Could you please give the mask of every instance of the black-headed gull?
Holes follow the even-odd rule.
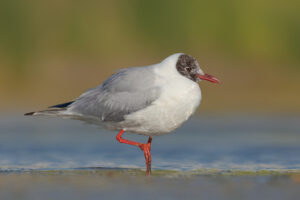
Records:
[[[116,138],[119,142],[137,146],[144,151],[146,162],[146,175],[151,175],[151,153],[150,155],[152,137],[168,133],[179,127],[184,122],[195,112],[201,101],[201,91],[198,82],[204,80],[219,84],[219,79],[204,73],[201,69],[196,59],[189,55],[181,53],[177,53],[168,57],[161,62],[150,66],[125,68],[112,75],[100,85],[87,91],[74,100],[69,102],[49,107],[48,109],[35,112],[27,113],[24,115],[52,115],[81,120],[86,122],[103,126],[108,129],[120,131]],[[148,142],[144,144],[123,139],[122,134],[126,131],[149,136]]]

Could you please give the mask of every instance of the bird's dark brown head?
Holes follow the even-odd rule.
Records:
[[[179,73],[185,77],[193,81],[198,82],[202,80],[210,81],[211,82],[216,83],[220,83],[220,81],[216,78],[208,74],[206,74],[201,70],[199,65],[197,61],[194,57],[191,56],[186,54],[183,54],[179,56],[176,64],[176,68]]]
[[[201,71],[201,70],[198,63],[196,59],[191,56],[186,54],[183,54],[179,56],[176,65],[177,70],[179,73],[187,78],[196,82],[198,82],[198,79],[196,75]]]

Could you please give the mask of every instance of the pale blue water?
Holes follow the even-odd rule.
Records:
[[[75,121],[49,117],[31,117],[15,114],[0,114],[0,199],[25,200],[80,199],[120,199],[124,200],[139,199],[203,199],[242,200],[265,199],[280,200],[284,199],[298,200],[300,195],[299,189],[300,181],[300,116],[225,115],[221,116],[215,116],[203,115],[194,117],[177,130],[169,135],[154,137],[152,147],[153,169],[175,169],[179,171],[174,174],[164,170],[162,175],[146,178],[135,170],[136,173],[129,173],[122,168],[145,168],[144,163],[143,153],[136,147],[118,143],[115,139],[116,132],[111,132]],[[270,170],[267,174],[245,175],[226,175],[227,171],[242,170],[256,171],[261,169]],[[131,134],[125,134],[124,138],[145,142],[148,138]],[[210,173],[209,169],[217,169],[217,173]],[[196,173],[192,170],[202,169],[202,173]],[[103,175],[103,169],[109,169],[107,173]],[[274,174],[273,170],[278,171]]]
[[[178,170],[211,169],[229,170],[233,169],[250,170],[271,169],[275,170],[288,169],[300,170],[300,116],[281,116],[225,115],[219,116],[201,115],[192,118],[180,128],[170,134],[154,137],[152,145],[152,163],[154,169],[174,169]],[[107,131],[90,125],[86,125],[78,121],[68,120],[50,117],[35,117],[23,116],[21,112],[12,114],[1,114],[0,119],[0,168],[1,172],[28,169],[66,169],[95,167],[122,168],[144,168],[144,160],[143,153],[136,147],[118,143],[115,139],[117,132]],[[124,134],[125,138],[146,143],[147,137],[130,134]]]

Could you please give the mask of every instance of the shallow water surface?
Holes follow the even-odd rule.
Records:
[[[300,117],[296,116],[283,117],[259,116],[196,116],[187,121],[182,127],[170,134],[154,137],[152,145],[152,161],[154,169],[161,169],[187,171],[200,169],[237,170],[300,170]],[[118,143],[115,139],[116,132],[108,131],[76,121],[49,117],[33,117],[25,116],[21,114],[3,115],[0,118],[0,171],[8,171],[24,169],[64,169],[97,167],[114,168],[144,168],[144,159],[143,154],[138,148],[128,145]],[[125,133],[124,138],[141,142],[147,142],[147,137]]]
[[[153,176],[146,179],[143,153],[136,147],[118,143],[115,139],[116,132],[106,131],[102,129],[76,121],[47,117],[26,117],[21,114],[0,115],[0,199],[22,199],[26,200],[45,199],[151,199],[245,199],[270,199],[274,200],[289,199],[299,199],[300,173],[300,117],[296,116],[198,116],[194,117],[173,133],[153,138],[152,149]],[[125,133],[124,138],[146,143],[147,137]]]

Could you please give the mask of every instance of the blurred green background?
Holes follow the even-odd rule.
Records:
[[[0,8],[0,109],[8,111],[27,108],[38,109],[75,98],[83,91],[99,84],[118,69],[124,67],[154,64],[171,54],[178,52],[188,53],[196,57],[205,72],[215,75],[223,82],[220,86],[202,82],[200,83],[203,93],[203,100],[199,110],[206,112],[250,112],[299,113],[300,109],[300,1],[296,0],[275,1],[267,0],[254,0],[250,1],[230,0],[191,1],[159,0],[146,1],[140,0],[85,1],[57,0],[1,0]]]

